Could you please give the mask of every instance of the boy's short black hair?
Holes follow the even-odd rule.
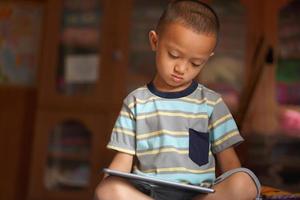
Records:
[[[215,12],[211,7],[204,3],[200,1],[196,0],[174,0],[170,2],[160,18],[156,28],[157,32],[162,32],[165,25],[171,22],[177,22],[181,23],[185,26],[199,33],[209,35],[213,35],[218,38],[220,26],[218,18]]]

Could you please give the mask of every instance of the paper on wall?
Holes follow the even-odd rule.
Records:
[[[98,54],[89,54],[87,55],[70,55],[66,57],[65,62],[65,81],[68,83],[93,83],[97,81],[99,68],[100,58]]]

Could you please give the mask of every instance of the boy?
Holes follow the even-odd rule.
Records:
[[[112,176],[105,176],[96,191],[96,197],[101,200],[148,200],[152,199],[161,200],[181,200],[185,199],[206,200],[214,199],[231,200],[254,199],[260,188],[259,183],[251,171],[240,167],[240,163],[234,150],[233,146],[243,141],[232,117],[221,97],[216,93],[193,81],[203,68],[208,59],[212,56],[218,40],[219,24],[217,17],[213,10],[205,4],[196,0],[175,0],[170,3],[159,20],[156,30],[149,33],[149,39],[152,50],[156,53],[156,66],[157,72],[152,82],[134,91],[127,96],[115,125],[108,148],[118,151],[109,167],[116,170],[165,179],[170,181],[183,182],[196,185],[203,184],[211,184],[215,190],[215,193],[205,195],[158,186],[136,181],[130,181]],[[223,175],[215,179],[215,157]]]

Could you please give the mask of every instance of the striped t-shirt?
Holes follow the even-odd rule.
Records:
[[[183,182],[193,184],[198,184],[202,182],[213,182],[215,178],[215,163],[214,154],[243,141],[243,139],[240,135],[235,122],[227,107],[224,103],[220,95],[195,82],[194,82],[186,89],[179,92],[161,92],[157,90],[152,83],[138,89],[130,93],[124,100],[123,106],[113,129],[108,148],[134,155],[135,156],[133,169],[132,173],[178,182]]]

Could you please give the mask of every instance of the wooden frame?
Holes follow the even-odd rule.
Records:
[[[37,115],[37,119],[35,129],[35,136],[33,146],[33,151],[31,165],[31,178],[29,186],[29,199],[92,199],[95,187],[100,179],[100,172],[101,168],[105,162],[106,157],[105,154],[105,148],[106,140],[105,133],[108,129],[109,120],[102,114],[86,114],[78,112],[62,112],[40,111]],[[63,190],[59,191],[47,190],[44,183],[44,177],[45,173],[50,132],[57,125],[69,119],[74,119],[80,122],[90,130],[91,136],[91,145],[90,154],[88,159],[90,164],[91,175],[89,184],[87,188],[80,190]],[[99,177],[94,175],[99,174]]]
[[[103,94],[107,94],[107,88],[105,88],[103,82],[105,82],[105,74],[107,74],[106,67],[100,67],[97,83],[96,81],[95,85],[95,89],[91,95],[85,95],[69,96],[59,93],[56,88],[56,83],[58,59],[58,53],[60,37],[60,32],[62,5],[62,1],[58,0],[48,0],[47,7],[47,15],[45,21],[46,26],[44,32],[43,56],[42,67],[40,74],[39,97],[39,105],[42,106],[71,107],[73,108],[90,106],[94,107],[98,105],[102,102],[107,95],[101,95]],[[107,51],[105,47],[104,39],[102,38],[101,45],[100,49],[104,51],[100,56],[107,57]],[[102,11],[106,13],[107,1],[102,1]],[[106,16],[107,15],[103,14],[103,19],[102,24],[104,28],[106,23]],[[104,29],[105,28],[101,29],[103,37],[107,37]],[[106,64],[101,61],[100,66]]]
[[[122,1],[116,0],[101,0],[103,13],[102,17],[101,42],[101,65],[99,73],[99,79],[96,84],[96,88],[91,95],[77,95],[69,96],[59,93],[56,89],[56,76],[61,17],[62,5],[62,0],[47,0],[45,24],[43,50],[42,67],[40,71],[40,82],[38,90],[38,101],[31,166],[29,190],[28,199],[44,199],[48,200],[67,199],[92,199],[96,185],[101,181],[101,168],[108,165],[112,157],[113,152],[107,150],[106,145],[109,139],[110,133],[117,114],[125,94],[124,84],[128,50],[128,42],[129,20],[131,4],[131,0]],[[91,178],[89,186],[82,190],[76,191],[72,190],[50,191],[46,189],[43,181],[46,168],[47,156],[47,148],[51,129],[57,124],[71,118],[80,121],[91,131],[92,141],[92,145],[89,159],[91,167]]]

